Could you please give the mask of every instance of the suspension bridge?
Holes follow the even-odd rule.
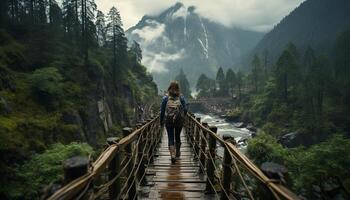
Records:
[[[270,178],[261,171],[256,165],[237,149],[232,140],[220,137],[216,134],[217,128],[201,122],[201,118],[197,118],[192,114],[187,114],[183,131],[181,137],[181,156],[175,164],[171,164],[167,143],[167,137],[159,122],[159,117],[150,119],[134,128],[123,128],[123,138],[108,138],[107,145],[105,149],[96,160],[84,167],[72,165],[70,169],[65,169],[65,179],[71,180],[46,199],[53,200],[84,199],[203,199],[282,199],[294,200],[299,198],[278,180]]]

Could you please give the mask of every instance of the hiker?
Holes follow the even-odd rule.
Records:
[[[171,162],[175,164],[176,158],[180,158],[180,145],[181,147],[180,135],[183,126],[185,115],[187,112],[186,103],[184,98],[181,94],[179,85],[177,81],[172,81],[168,87],[167,94],[163,97],[162,101],[161,106],[160,120],[161,126],[165,125],[168,136],[168,144],[171,157]]]

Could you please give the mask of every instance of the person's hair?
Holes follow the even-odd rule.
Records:
[[[180,96],[180,89],[179,85],[177,81],[171,81],[170,85],[169,86],[167,91],[169,96],[175,96],[173,97]]]

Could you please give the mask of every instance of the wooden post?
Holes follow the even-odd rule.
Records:
[[[117,152],[117,153],[109,164],[108,168],[109,172],[109,180],[111,180],[119,173],[120,167],[120,163],[121,161],[120,156],[120,152]],[[121,188],[120,177],[113,182],[111,186],[109,186],[109,199],[114,200],[116,200],[120,192]],[[109,137],[111,138],[107,138],[107,143],[108,145],[112,145],[118,142],[120,138],[116,137]]]
[[[214,162],[215,164],[216,146],[216,138],[211,134],[209,134],[209,147],[207,165],[206,164],[207,172],[207,176],[206,191],[207,193],[212,194],[215,192],[214,189],[210,183],[215,184],[215,178],[214,174],[215,170]],[[211,125],[210,130],[216,134],[217,132],[217,127]]]
[[[201,131],[199,127],[195,124],[195,129],[194,133],[195,131],[194,135],[195,137],[194,141],[194,145],[195,155],[199,156],[199,141],[200,131]],[[199,122],[201,121],[201,118],[199,117],[195,119]],[[197,159],[198,159],[198,157],[194,158]]]
[[[144,153],[147,155],[147,152],[144,152],[145,142],[145,138],[147,138],[147,135],[144,134],[147,134],[147,129],[145,129],[140,135],[139,137],[141,137],[139,141],[138,146],[137,163],[135,165],[136,168],[139,164],[140,166],[138,172],[137,170],[137,175],[139,182],[140,180],[140,185],[144,185],[144,181],[143,181],[142,177],[145,172],[145,168],[144,163],[145,165],[144,158],[142,158],[143,154]]]
[[[148,155],[149,163],[153,163],[154,161],[153,153],[157,140],[156,142],[157,135],[156,135],[157,133],[155,128],[155,124],[153,124],[158,122],[153,122],[155,123],[150,124],[148,128],[147,129],[148,132],[147,137],[148,142],[147,142],[149,146],[149,150]]]
[[[224,191],[221,192],[221,200],[227,200],[230,198],[226,196],[226,194],[229,195],[230,193],[230,189],[231,179],[232,174],[231,167],[232,159],[230,155],[229,151],[224,145],[224,150],[223,167],[223,187]],[[224,136],[223,138],[225,141],[231,139],[231,137],[226,137]],[[224,192],[225,190],[226,192],[226,193]]]
[[[206,148],[207,144],[206,146],[207,131],[204,130],[202,131],[203,135],[200,135],[200,140],[201,138],[200,145],[200,161],[203,167],[207,166],[206,165],[206,157],[205,157]],[[208,123],[204,122],[203,121],[202,125],[207,128],[208,128]],[[200,166],[199,170],[200,168],[199,172],[201,173],[204,173],[203,169]]]
[[[131,161],[127,167],[127,171],[126,175],[128,176],[131,175],[131,176],[127,184],[128,185],[127,189],[128,188],[132,187],[131,188],[128,194],[128,198],[130,199],[134,199],[136,196],[136,182],[133,182],[134,177],[135,179],[134,175],[131,174],[133,170],[134,165],[132,157],[132,145],[131,143],[127,145],[126,144],[125,150],[126,154],[125,156],[126,160],[130,160],[131,158]],[[125,137],[132,133],[132,128],[125,127],[127,128],[123,128],[123,136]]]
[[[66,160],[63,162],[64,176],[64,183],[67,184],[72,181],[84,175],[88,172],[89,163],[89,159],[86,157],[80,156],[76,156]]]

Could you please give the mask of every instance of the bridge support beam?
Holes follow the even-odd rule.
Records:
[[[117,153],[109,164],[108,168],[109,172],[109,181],[113,179],[119,173],[120,167],[121,158],[120,160],[120,154]],[[116,200],[120,192],[121,188],[120,177],[113,182],[111,186],[109,186],[109,199],[114,200]],[[119,140],[119,138],[117,137],[109,137],[111,138],[107,138],[107,144],[110,145],[116,144]]]
[[[213,187],[215,183],[215,164],[216,146],[216,138],[210,134],[209,135],[209,147],[207,163],[206,167],[207,171],[207,178],[206,189],[206,193],[211,194],[213,194],[215,191]],[[212,132],[217,133],[217,127],[213,126],[211,126],[210,129]]]

